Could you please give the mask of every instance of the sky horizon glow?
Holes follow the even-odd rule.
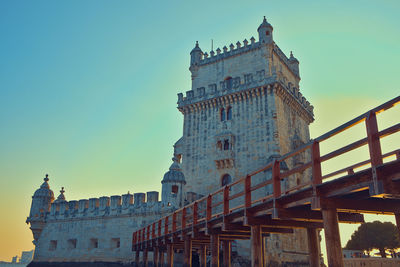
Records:
[[[274,40],[287,56],[291,50],[300,62],[300,90],[315,108],[315,122],[310,125],[311,138],[316,137],[380,104],[398,96],[400,92],[398,83],[400,55],[399,51],[400,35],[399,1],[378,1],[287,1],[280,3],[265,1],[205,1],[194,3],[183,1],[161,1],[141,3],[125,0],[116,2],[102,1],[17,1],[5,0],[0,3],[0,57],[2,61],[0,69],[0,204],[1,221],[0,226],[0,261],[10,261],[11,257],[33,248],[31,232],[25,222],[29,212],[32,194],[42,184],[45,173],[49,174],[51,188],[57,198],[60,187],[65,186],[67,201],[137,192],[161,191],[160,181],[172,162],[173,145],[182,135],[183,117],[176,108],[177,93],[190,90],[189,54],[197,39],[204,52],[209,52],[213,39],[214,49],[257,36],[257,28],[265,15],[274,28]],[[358,226],[341,225],[343,245]],[[399,122],[399,106],[387,119]],[[367,220],[381,219],[394,222],[394,218],[368,215]],[[399,142],[395,139],[390,141],[387,148]]]

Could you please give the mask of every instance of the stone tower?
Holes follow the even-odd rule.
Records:
[[[181,166],[187,183],[185,187],[186,191],[205,195],[266,165],[275,157],[282,155],[309,141],[309,125],[313,120],[313,108],[302,95],[299,89],[300,76],[299,75],[298,61],[291,52],[290,59],[285,55],[273,40],[273,27],[264,19],[258,28],[259,42],[252,36],[250,42],[245,39],[242,43],[238,42],[209,53],[203,53],[197,42],[191,53],[191,62],[190,69],[192,80],[192,88],[186,91],[186,95],[178,94],[178,108],[184,116],[183,136],[175,145],[175,153],[181,161]],[[298,262],[306,259],[307,247],[305,234],[299,231],[292,237],[271,236],[267,241],[269,259],[284,262],[299,257]],[[282,183],[283,189],[301,182],[302,177],[292,177]],[[285,162],[284,165],[293,166],[310,155],[303,155],[294,162]],[[265,173],[260,179],[270,179],[270,173]],[[266,187],[264,194],[272,189]]]

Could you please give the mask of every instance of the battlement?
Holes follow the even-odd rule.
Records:
[[[54,202],[51,204],[50,211],[45,215],[47,221],[52,221],[70,219],[86,219],[102,217],[109,217],[125,215],[129,216],[136,215],[143,215],[160,214],[165,210],[172,211],[175,207],[159,201],[159,192],[155,191],[151,191],[146,193],[139,193],[119,195],[114,195],[110,197],[106,196],[98,198],[94,198],[77,200]]]
[[[236,42],[236,47],[234,46],[232,42],[229,46],[229,50],[227,46],[224,46],[222,51],[219,47],[215,51],[211,50],[208,55],[207,51],[201,55],[201,57],[199,65],[200,66],[213,63],[227,58],[232,57],[245,53],[249,52],[253,50],[258,49],[262,46],[260,42],[256,42],[254,37],[250,37],[250,43],[246,38],[243,42],[243,47],[240,41]]]
[[[183,110],[184,107],[195,104],[195,103],[204,102],[211,99],[218,98],[237,93],[247,90],[252,90],[256,88],[263,87],[267,87],[277,83],[281,85],[286,92],[290,94],[313,118],[314,114],[313,112],[314,108],[307,100],[302,94],[298,88],[294,86],[291,82],[287,82],[285,78],[278,74],[274,69],[275,74],[270,77],[265,77],[261,76],[257,79],[252,79],[249,83],[243,84],[238,83],[234,83],[231,89],[224,88],[223,81],[221,85],[222,90],[209,90],[205,91],[205,88],[199,88],[195,91],[193,90],[187,91],[185,96],[181,93],[178,94],[178,109]],[[238,76],[232,79],[240,79]],[[263,69],[262,71],[256,73],[263,73]]]

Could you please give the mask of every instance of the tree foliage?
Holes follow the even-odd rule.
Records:
[[[400,247],[399,233],[397,228],[394,224],[390,222],[385,222],[375,221],[373,222],[365,223],[359,226],[357,230],[352,234],[351,239],[347,243],[345,248],[351,250],[364,250],[369,252],[373,249],[378,249],[382,257],[386,257],[386,250],[388,249],[392,250]]]

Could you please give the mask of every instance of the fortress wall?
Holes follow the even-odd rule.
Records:
[[[35,261],[64,261],[79,262],[102,261],[128,261],[133,260],[132,247],[132,235],[137,229],[158,219],[162,215],[153,213],[153,214],[138,216],[133,215],[129,216],[123,216],[107,217],[87,219],[75,219],[55,221],[48,222],[43,230],[36,246]],[[74,247],[71,240],[76,240],[76,247]],[[57,242],[56,248],[52,243]],[[95,244],[97,241],[97,248]]]

